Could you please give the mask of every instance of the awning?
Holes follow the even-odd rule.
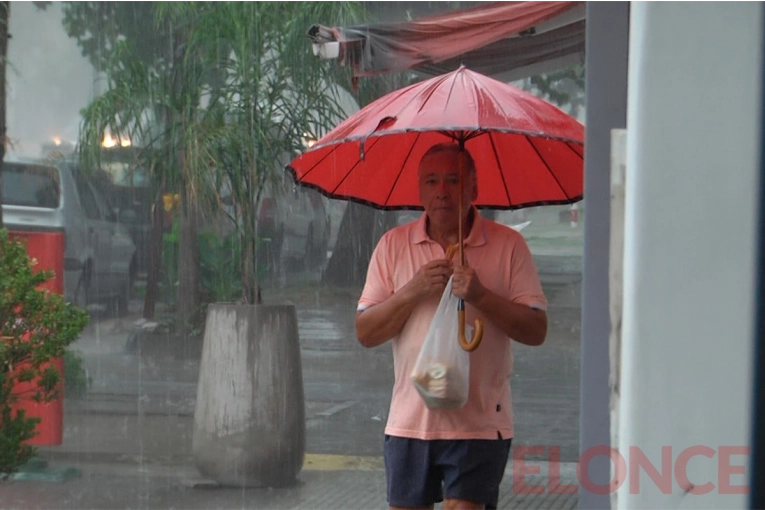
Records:
[[[585,2],[495,2],[409,22],[362,25],[331,28],[319,25],[312,26],[308,34],[314,45],[314,53],[325,58],[337,58],[341,64],[352,67],[354,76],[368,76],[409,69],[432,77],[456,69],[461,63],[475,71],[506,80],[512,80],[562,67],[568,64],[583,61],[585,46]]]

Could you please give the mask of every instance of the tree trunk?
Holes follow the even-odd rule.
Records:
[[[9,37],[8,26],[10,14],[10,2],[4,1],[0,3],[0,196],[2,196],[2,171],[5,152],[7,132],[6,117],[6,66],[8,50],[8,41]],[[0,205],[0,227],[3,226],[2,208]]]
[[[189,92],[187,85],[183,80],[185,66],[189,65],[186,53],[188,41],[187,26],[176,27],[172,37],[173,71],[173,92],[171,97],[183,98],[182,111],[170,112],[169,118],[170,126],[176,129],[177,137],[174,158],[176,168],[180,173],[181,189],[177,191],[181,194],[181,203],[179,208],[178,271],[177,307],[176,314],[179,327],[184,337],[196,326],[203,322],[200,308],[201,296],[199,280],[198,210],[192,184],[184,147],[183,135],[193,112],[192,106],[197,102],[186,96]]]
[[[163,204],[161,192],[164,188],[164,182],[160,188],[160,192],[157,199],[152,207],[151,218],[150,243],[147,264],[147,273],[146,292],[144,302],[143,318],[147,319],[153,319],[155,315],[162,256],[163,215]]]
[[[178,325],[182,328],[184,336],[189,332],[191,327],[201,324],[203,318],[199,310],[200,302],[199,271],[198,218],[196,205],[189,197],[187,192],[184,192],[179,212],[180,226],[179,230],[178,279],[179,283],[177,298]]]
[[[381,236],[396,223],[396,213],[378,211],[369,207],[354,203],[350,203],[346,209],[338,233],[338,237],[324,276],[325,283],[338,286],[358,286],[363,285],[372,253]]]

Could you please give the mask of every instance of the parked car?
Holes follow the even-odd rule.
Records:
[[[306,269],[320,268],[326,263],[330,232],[330,217],[327,209],[326,198],[316,191],[295,185],[286,173],[281,181],[267,189],[261,201],[258,217],[259,259],[267,264],[271,270],[278,270],[284,262],[291,263]]]
[[[258,222],[258,262],[273,274],[279,272],[285,262],[301,269],[318,269],[326,263],[329,243],[331,222],[326,198],[316,191],[295,184],[286,171],[280,179],[276,179],[263,191],[257,216]],[[227,218],[236,218],[227,185],[221,186],[221,196]]]
[[[114,210],[90,180],[80,172],[75,164],[66,162],[46,163],[20,160],[3,162],[2,191],[3,225],[12,231],[20,231],[63,228],[65,237],[64,268],[64,296],[68,300],[84,307],[96,302],[114,305],[118,314],[125,314],[136,274],[136,251],[127,229],[120,223]]]
[[[152,190],[142,168],[132,168],[129,164],[118,161],[102,161],[102,169],[95,170],[90,176],[90,181],[117,212],[120,221],[126,228],[136,248],[136,269],[139,276],[147,273],[151,228]]]

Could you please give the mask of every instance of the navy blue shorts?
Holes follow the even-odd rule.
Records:
[[[508,459],[512,439],[480,440],[420,440],[385,435],[384,454],[387,479],[387,495],[389,505],[399,507],[426,507],[446,499],[459,499],[485,505],[488,510],[497,507],[500,485]]]

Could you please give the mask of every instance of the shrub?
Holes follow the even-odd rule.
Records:
[[[10,238],[6,229],[0,229],[0,472],[10,473],[29,460],[35,453],[35,448],[25,443],[35,435],[34,429],[40,419],[26,416],[24,412],[14,408],[20,397],[38,402],[48,402],[58,397],[61,377],[50,361],[64,356],[66,347],[75,340],[87,324],[88,318],[86,311],[64,302],[64,297],[39,287],[54,276],[52,271],[34,271],[36,260],[30,258],[23,243]],[[18,390],[19,383],[28,383],[31,389],[21,396]]]

